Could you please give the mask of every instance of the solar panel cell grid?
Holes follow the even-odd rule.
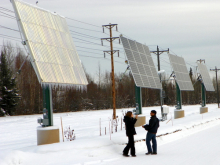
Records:
[[[67,25],[65,18],[48,11],[42,9],[31,5],[26,3],[19,0],[14,0],[15,4],[14,7],[17,19],[19,22],[20,27],[21,25],[23,35],[27,41],[27,46],[28,46],[32,61],[32,64],[37,75],[40,83],[61,84],[66,84],[87,85],[88,83],[73,42],[72,38]]]
[[[187,70],[185,62],[183,58],[181,57],[176,56],[171,54],[168,54],[170,61],[171,64],[176,77],[177,78],[175,78],[179,86],[180,90],[185,91],[190,91],[194,90],[192,84],[191,79],[190,79],[188,70]]]
[[[213,84],[211,79],[207,68],[205,64],[199,63],[197,63],[200,73],[202,77],[203,82],[206,89],[206,91],[215,91]]]
[[[135,41],[133,41],[124,37],[120,36],[127,58],[132,72],[133,77],[137,86],[142,87],[150,88],[161,89],[162,88],[158,75],[151,56],[150,52],[148,47]]]

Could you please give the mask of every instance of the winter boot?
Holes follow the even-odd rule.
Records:
[[[144,154],[146,155],[151,155],[152,153],[151,152],[147,152],[147,153]]]

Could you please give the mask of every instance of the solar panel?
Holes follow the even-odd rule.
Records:
[[[17,20],[27,44],[31,58],[32,65],[37,75],[39,82],[43,84],[67,84],[86,85],[88,84],[86,76],[76,50],[65,18],[61,16],[37,7],[18,0],[12,0],[13,5],[16,15]]]
[[[184,58],[170,54],[168,54],[169,58],[171,64],[176,77],[177,78],[175,78],[179,86],[181,91],[192,91],[194,90],[191,80],[189,76],[189,72],[188,72]]]
[[[120,36],[125,52],[126,55],[128,60],[136,86],[141,87],[152,88],[157,89],[161,89],[162,87],[154,64],[148,47],[142,44],[132,40],[126,38],[122,36]]]
[[[199,70],[203,81],[204,85],[206,89],[206,91],[215,91],[214,86],[213,88],[213,84],[208,71],[206,65],[201,63],[197,63],[198,67]]]

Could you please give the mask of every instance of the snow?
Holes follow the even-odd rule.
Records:
[[[51,164],[55,165],[66,164],[80,165],[91,164],[138,164],[160,164],[164,163],[169,164],[220,164],[220,159],[216,153],[220,152],[218,139],[220,132],[218,128],[220,125],[220,109],[217,109],[217,104],[209,104],[209,113],[203,114],[199,114],[200,105],[190,106],[183,106],[185,113],[185,117],[180,119],[170,120],[173,115],[174,107],[170,107],[170,114],[168,114],[168,120],[164,122],[160,122],[160,127],[157,135],[158,147],[158,156],[149,156],[143,155],[147,151],[145,142],[146,132],[142,127],[136,128],[137,135],[135,136],[136,144],[135,143],[137,158],[124,158],[121,154],[127,140],[123,124],[123,130],[121,130],[121,125],[122,109],[117,109],[117,113],[119,120],[118,132],[111,134],[111,141],[109,131],[109,119],[112,115],[112,110],[86,111],[70,113],[60,113],[54,114],[54,125],[61,128],[60,116],[62,119],[64,128],[71,126],[76,136],[76,140],[62,142],[62,136],[60,128],[60,143],[38,146],[36,134],[38,125],[36,120],[43,115],[16,116],[4,117],[0,118],[0,165],[17,164],[22,164],[26,165],[33,164]],[[143,109],[143,113],[146,117],[148,122],[150,115],[150,111],[154,109],[158,112],[158,117],[160,117],[160,107],[148,107]],[[100,136],[99,127],[99,121],[101,117],[102,136]],[[105,126],[107,131],[107,135],[105,135]],[[129,109],[123,109],[125,112]]]

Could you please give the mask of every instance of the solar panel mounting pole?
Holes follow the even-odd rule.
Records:
[[[137,105],[138,103],[138,108],[139,112],[136,114],[142,114],[142,96],[141,87],[139,87],[135,85],[135,98]]]
[[[104,28],[105,28],[109,29],[110,37],[111,38],[101,38],[101,41],[106,40],[110,42],[110,46],[111,50],[109,51],[104,51],[104,57],[106,52],[107,53],[111,55],[111,66],[112,72],[111,70],[112,84],[112,93],[113,109],[113,119],[116,119],[116,101],[115,86],[114,70],[114,53],[118,52],[118,57],[119,55],[119,50],[113,50],[113,42],[115,39],[119,39],[119,37],[112,37],[112,28],[116,27],[116,31],[117,29],[117,24],[111,24],[111,23],[108,25],[102,25],[103,29],[103,34],[104,32]],[[103,41],[102,44],[103,46]],[[120,40],[119,41],[120,43]]]
[[[177,82],[176,83],[176,100],[177,104],[176,109],[178,110],[182,109],[182,104],[181,91]]]
[[[218,74],[217,73],[220,69],[219,68],[218,70],[216,66],[215,69],[210,69],[210,71],[215,71],[216,72],[216,79],[217,93],[217,98],[218,108],[220,108],[220,106],[219,103],[220,105],[219,100],[219,96],[218,83]]]
[[[43,108],[47,110],[48,118],[48,126],[53,126],[53,115],[52,100],[52,93],[51,86],[49,85],[43,85]]]
[[[157,45],[157,50],[155,51],[151,51],[151,53],[153,53],[157,55],[158,70],[159,72],[160,70],[160,55],[165,52],[168,52],[169,54],[169,48],[166,50],[159,50],[159,48]],[[163,98],[163,89],[160,89],[160,99],[161,109],[162,121],[164,118],[163,109],[162,105],[163,107],[163,101],[164,103]],[[161,79],[161,74],[160,76],[159,79],[160,77],[160,82],[162,82]]]

